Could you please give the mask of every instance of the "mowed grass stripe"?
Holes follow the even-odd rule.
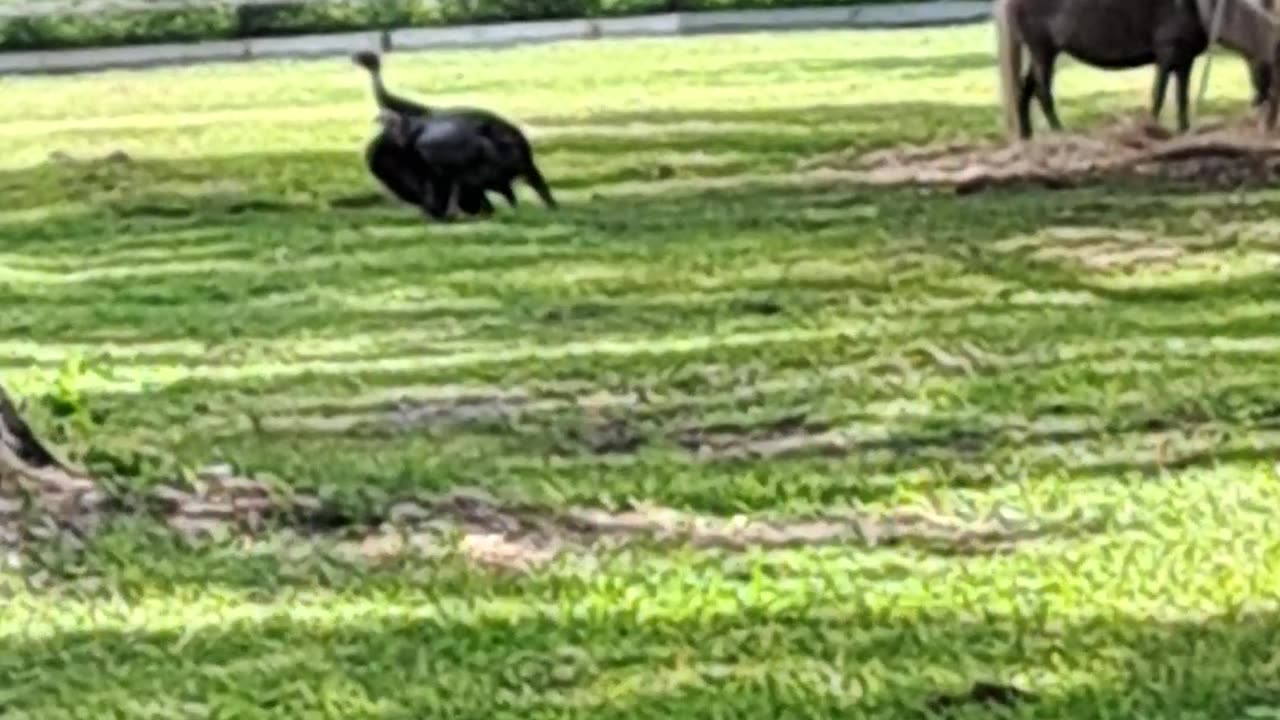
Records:
[[[955,316],[966,308],[949,304],[920,316],[904,312],[898,323],[881,317],[852,322],[826,322],[804,328],[783,327],[787,321],[770,317],[738,317],[730,305],[721,319],[709,319],[699,324],[699,334],[686,333],[674,322],[669,335],[607,332],[607,323],[557,330],[545,327],[533,338],[517,342],[462,337],[442,320],[434,334],[428,329],[401,336],[379,335],[362,342],[358,336],[326,344],[331,350],[308,350],[308,340],[238,352],[232,361],[207,362],[235,347],[230,335],[203,356],[195,349],[178,363],[163,363],[171,353],[161,352],[141,364],[129,362],[129,353],[96,352],[88,354],[110,374],[129,379],[119,386],[109,380],[84,380],[87,392],[139,389],[138,381],[152,388],[189,379],[225,382],[249,382],[314,375],[331,376],[421,372],[464,379],[468,370],[483,371],[484,366],[535,370],[534,377],[547,375],[537,369],[549,360],[579,366],[583,361],[598,360],[604,366],[643,368],[650,358],[756,359],[769,368],[804,367],[816,369],[834,361],[860,343],[906,342],[927,329],[940,341],[936,362],[954,372],[979,371],[988,363],[966,357],[966,345],[947,351],[947,339],[992,342],[1009,335],[1031,338],[1030,323],[1046,318],[1048,327],[1075,322],[1079,317],[1056,308],[1057,319],[1044,307],[989,313],[975,306],[973,315]],[[1151,336],[1101,343],[1079,339],[1084,348],[1097,347],[1099,351],[1056,353],[1048,347],[1029,356],[1074,358],[1136,360],[1149,348],[1176,366],[1176,358],[1264,360],[1280,351],[1280,340],[1274,337],[1247,337],[1266,326],[1266,320],[1236,326],[1246,337],[1204,337],[1213,331],[1200,327],[1202,334]],[[1092,324],[1104,336],[1129,335],[1144,328],[1121,319]],[[912,354],[927,352],[927,346],[903,349]],[[1005,369],[998,360],[989,364],[991,370]],[[660,323],[664,314],[643,314]],[[1230,321],[1209,327],[1233,328]],[[883,361],[892,361],[898,354],[886,354]],[[501,327],[491,335],[503,335]]]

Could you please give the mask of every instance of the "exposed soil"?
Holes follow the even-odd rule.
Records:
[[[297,536],[332,539],[355,555],[372,560],[415,548],[446,548],[448,535],[461,533],[461,552],[479,564],[510,569],[527,569],[567,552],[640,541],[737,551],[753,547],[781,547],[845,543],[866,546],[909,544],[925,551],[948,554],[1004,551],[1046,534],[1061,535],[1090,531],[1073,524],[970,522],[907,510],[881,514],[848,512],[788,521],[703,515],[655,506],[636,506],[616,512],[597,508],[560,508],[505,504],[476,491],[459,491],[437,498],[404,498],[358,517],[313,493],[298,492],[222,465],[204,468],[190,484],[155,486],[143,496],[109,494],[94,478],[62,461],[33,435],[13,403],[0,388],[0,550],[9,564],[21,563],[21,548],[49,540],[81,546],[102,526],[120,518],[145,514],[163,523],[180,536],[191,539],[219,536],[260,537],[282,528]],[[827,443],[832,451],[846,452],[849,445],[825,424],[797,415],[751,424],[722,424],[688,428],[675,434],[675,441],[689,450],[714,457],[771,456]],[[408,424],[494,419],[529,404],[529,397],[515,393],[500,397],[469,395],[406,408]],[[600,454],[634,452],[646,439],[627,422],[598,418],[574,439]],[[579,397],[572,403],[584,409],[627,402],[628,397]]]
[[[1072,187],[1107,178],[1156,178],[1213,187],[1233,187],[1271,182],[1280,175],[1280,134],[1266,136],[1249,117],[1201,124],[1184,135],[1177,135],[1140,117],[1116,120],[1095,134],[1042,133],[1027,143],[956,143],[890,149],[865,154],[839,153],[806,163],[806,169],[821,167],[850,171],[858,181],[878,185],[907,185],[948,187],[963,195],[999,186],[1026,184],[1050,188]]]
[[[410,550],[442,547],[450,533],[461,534],[460,552],[483,565],[526,570],[566,553],[640,542],[740,551],[748,549],[849,544],[867,547],[905,545],[946,555],[1012,551],[1018,544],[1050,535],[1068,535],[1089,529],[1060,523],[969,522],[918,511],[899,511],[883,514],[848,512],[813,518],[781,521],[702,515],[654,505],[638,505],[619,511],[580,507],[561,510],[543,506],[503,504],[481,491],[460,489],[434,499],[404,499],[391,504],[379,517],[333,526],[335,514],[314,497],[303,495],[273,499],[271,491],[253,481],[227,476],[190,490],[166,488],[157,492],[166,502],[164,517],[173,530],[193,538],[227,528],[251,535],[262,529],[265,518],[282,518],[291,529],[305,528],[345,537],[339,549],[371,561]]]
[[[1050,535],[1063,536],[1091,530],[1077,524],[991,520],[972,523],[912,509],[883,514],[848,512],[784,521],[703,515],[657,506],[639,505],[620,511],[504,504],[477,490],[460,490],[432,499],[400,499],[372,517],[356,518],[310,493],[283,492],[263,481],[240,476],[226,466],[207,467],[189,487],[159,486],[137,504],[112,499],[83,477],[40,487],[0,485],[0,549],[8,548],[10,564],[19,562],[16,550],[39,541],[56,540],[81,545],[111,520],[141,511],[159,520],[180,536],[193,540],[218,536],[260,537],[273,530],[288,529],[295,536],[335,540],[339,550],[370,561],[413,550],[446,548],[450,535],[461,534],[460,552],[480,565],[525,571],[565,553],[638,542],[741,551],[754,547],[774,548],[843,544],[871,547],[907,544],[925,551],[949,555],[1011,551],[1020,543]]]
[[[0,548],[16,546],[31,538],[48,538],[58,535],[81,537],[94,528],[112,502],[91,478],[59,457],[34,434],[21,415],[20,409],[4,389],[0,386]]]

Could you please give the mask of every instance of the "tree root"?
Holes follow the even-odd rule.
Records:
[[[87,473],[57,456],[48,445],[39,439],[21,415],[17,405],[4,387],[0,385],[0,492],[12,496],[24,496],[28,503],[59,516],[74,512],[82,496],[96,490],[97,484]]]

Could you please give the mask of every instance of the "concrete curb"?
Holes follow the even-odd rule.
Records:
[[[634,37],[663,37],[745,32],[937,26],[981,21],[990,17],[990,0],[928,0],[852,7],[676,13],[620,18],[530,22],[376,31],[177,44],[162,44],[68,50],[0,53],[0,74],[48,74],[274,58],[310,58],[348,55],[359,50],[397,51],[499,47],[521,44]]]
[[[88,71],[111,68],[141,67],[250,59],[247,43],[239,41],[213,41],[187,44],[162,44],[123,47],[0,53],[0,74],[27,73],[54,73]]]
[[[346,55],[363,50],[381,51],[383,48],[384,34],[378,30],[354,33],[282,37],[264,37],[240,41],[245,47],[245,56],[250,59],[277,58],[307,58]]]

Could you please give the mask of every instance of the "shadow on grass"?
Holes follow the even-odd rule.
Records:
[[[34,268],[50,278],[0,290],[5,305],[33,308],[10,329],[38,340],[134,338],[172,338],[179,317],[163,306],[177,303],[191,309],[183,337],[216,341],[274,337],[290,331],[387,328],[418,320],[488,317],[592,325],[602,314],[625,325],[631,310],[625,301],[601,309],[597,297],[623,297],[640,303],[644,292],[670,292],[659,279],[634,275],[642,266],[696,259],[711,272],[746,264],[743,239],[774,234],[787,239],[786,249],[759,244],[760,262],[820,261],[826,254],[855,252],[881,263],[926,252],[1009,286],[1036,292],[1079,291],[1123,306],[1240,302],[1265,297],[1270,277],[1264,274],[1142,287],[1111,287],[1084,273],[1022,253],[991,252],[991,241],[1060,224],[1079,224],[1078,208],[1092,206],[1106,192],[1012,193],[961,200],[829,183],[802,188],[745,179],[742,187],[652,195],[603,197],[554,212],[527,206],[488,225],[445,228],[427,225],[389,202],[375,209],[326,211],[314,206],[285,213],[257,211],[246,221],[219,215],[214,199],[172,230],[179,237],[197,228],[208,234],[168,247],[165,228],[147,222],[135,235],[128,219],[69,223],[55,240],[39,239],[44,223],[10,223],[0,234],[12,239],[9,253],[29,252]],[[726,277],[720,303],[781,293],[793,296],[798,310],[817,311],[843,291],[871,304],[893,300],[903,292],[929,292],[927,278],[905,288],[893,277],[844,273],[804,276],[782,272],[773,278]],[[1176,196],[1150,195],[1129,206],[1120,201],[1091,221],[1141,227],[1189,222],[1200,209],[1178,206]],[[441,297],[437,307],[386,309],[316,305],[316,291],[364,293],[416,285]],[[547,277],[583,266],[600,276],[569,295],[502,277]],[[1265,220],[1280,209],[1280,199],[1231,210],[1233,221]],[[993,301],[984,312],[996,316],[1026,311]],[[893,248],[893,237],[924,239],[905,252]],[[75,263],[79,243],[96,243],[86,263]],[[723,318],[734,314],[713,300],[703,311]],[[1090,310],[1053,308],[1061,317],[1085,317]],[[65,256],[64,270],[38,265]],[[675,317],[648,329],[673,328]],[[466,309],[468,295],[484,307]],[[690,232],[707,239],[688,243]]]
[[[937,692],[955,692],[974,680],[1014,676],[1038,698],[1019,707],[1021,717],[1058,718],[1135,714],[1150,717],[1239,717],[1250,706],[1277,703],[1280,689],[1268,681],[1280,624],[1271,615],[1178,622],[1135,617],[1074,616],[1047,627],[1039,616],[1012,617],[989,611],[981,623],[941,608],[908,620],[901,611],[870,611],[851,605],[787,610],[731,609],[690,619],[638,619],[636,611],[615,605],[561,620],[539,614],[498,619],[410,619],[427,608],[385,608],[371,597],[343,614],[307,602],[307,619],[272,615],[212,622],[164,631],[60,631],[28,637],[7,633],[0,642],[0,667],[21,680],[6,693],[7,711],[49,718],[80,706],[106,717],[142,701],[155,708],[177,708],[196,701],[206,708],[244,705],[246,713],[303,715],[342,708],[344,718],[442,717],[491,718],[540,716],[605,718],[698,717],[727,713],[737,717],[774,718],[789,714],[840,718],[856,701],[861,717],[923,717],[922,706]],[[438,593],[458,610],[469,605],[466,597]],[[575,592],[560,594],[571,609]]]
[[[646,110],[598,113],[582,120],[549,116],[526,119],[529,124],[556,132],[534,142],[543,168],[556,189],[581,189],[612,182],[656,180],[655,163],[671,165],[678,177],[687,173],[735,174],[765,167],[778,170],[815,153],[851,148],[872,149],[898,144],[930,142],[940,135],[995,138],[1001,133],[995,105],[920,102],[867,102],[851,96],[844,101],[812,106],[770,109]],[[251,214],[255,212],[314,212],[314,198],[360,203],[366,195],[351,188],[373,188],[362,164],[360,142],[347,151],[281,151],[180,160],[142,157],[93,160],[51,160],[31,168],[0,172],[0,187],[10,211],[32,210],[62,202],[87,204],[88,209],[108,210],[123,218],[180,219],[197,208],[203,216]],[[1127,109],[1134,101],[1122,93],[1102,93],[1069,99],[1066,121],[1073,127],[1094,122],[1104,108]],[[145,146],[155,132],[149,128],[113,130],[113,136]],[[210,183],[195,196],[165,193],[165,184]],[[280,197],[286,185],[295,198]],[[561,155],[573,156],[573,161],[556,162]],[[890,65],[907,60],[876,60]],[[706,157],[725,156],[708,165]],[[56,146],[58,132],[48,142]]]
[[[1031,291],[1084,291],[1131,311],[1150,306],[1152,313],[1191,302],[1221,305],[1264,297],[1269,276],[1257,275],[1151,287],[1110,288],[1079,272],[1017,253],[992,253],[991,239],[1034,232],[1048,225],[1074,221],[1076,207],[1093,205],[1102,193],[1014,194],[958,201],[943,197],[930,201],[931,213],[920,213],[920,199],[912,193],[870,190],[833,184],[807,189],[757,185],[676,196],[606,198],[553,215],[535,207],[491,225],[432,238],[433,227],[416,233],[416,220],[390,219],[390,212],[303,213],[247,226],[210,217],[203,225],[214,238],[239,237],[220,248],[220,265],[200,256],[183,263],[181,246],[165,261],[163,231],[152,231],[147,240],[120,239],[129,247],[118,261],[101,254],[80,281],[8,291],[7,303],[41,309],[28,315],[29,331],[74,341],[77,329],[93,339],[147,337],[148,317],[174,319],[162,305],[176,303],[195,309],[190,339],[233,340],[279,336],[290,331],[391,328],[414,320],[485,317],[589,327],[601,316],[624,324],[649,313],[624,301],[603,309],[596,300],[486,283],[484,277],[512,270],[544,277],[580,262],[624,266],[716,250],[717,240],[688,245],[685,232],[723,236],[726,262],[737,251],[732,239],[747,233],[780,233],[789,238],[788,257],[800,251],[816,260],[832,250],[847,252],[851,242],[865,244],[867,257],[891,258],[900,253],[882,233],[927,239],[906,254],[932,253],[970,269],[974,277],[990,277]],[[869,302],[892,301],[903,288],[885,276],[788,277],[785,273],[773,279],[735,279],[718,299],[704,304],[702,312],[728,318],[735,296],[794,294],[799,309],[819,310],[840,292],[852,292]],[[257,301],[320,286],[368,291],[403,281],[441,286],[463,296],[477,292],[487,307],[466,309],[465,302],[418,309],[357,309],[316,306],[313,297],[255,307]],[[1186,222],[1199,210],[1149,196],[1140,204],[1114,206],[1111,219],[1122,212],[1126,227]],[[1176,328],[1181,336],[1207,333],[1246,336],[1264,328],[1256,322],[1206,324],[1190,320]],[[593,294],[642,301],[648,280],[601,281]],[[1280,202],[1270,201],[1232,210],[1233,221],[1264,220],[1280,207]],[[980,313],[996,319],[1030,311],[992,301]],[[1055,316],[1087,322],[1092,310],[1053,308]],[[348,235],[336,242],[327,237],[339,215]],[[674,316],[656,325],[644,324],[648,331],[676,328]],[[798,216],[793,208],[803,202],[815,212]],[[153,252],[155,260],[138,261],[127,256]],[[252,231],[271,233],[260,248]],[[272,255],[280,248],[289,251],[283,262]],[[789,320],[785,308],[771,324]],[[518,288],[520,304],[506,304]]]
[[[791,187],[762,172],[736,174],[723,189],[679,188],[654,180],[654,194],[603,193],[551,213],[527,200],[492,224],[444,229],[423,225],[411,210],[376,198],[376,190],[350,152],[307,152],[216,158],[186,164],[144,159],[77,167],[54,163],[0,176],[0,188],[14,188],[27,211],[48,208],[49,218],[4,220],[0,232],[13,266],[32,272],[80,274],[74,279],[0,287],[0,303],[23,310],[2,323],[6,336],[42,343],[146,342],[180,338],[233,348],[260,340],[368,335],[438,325],[453,333],[314,353],[330,367],[288,376],[289,359],[276,361],[279,378],[200,378],[149,391],[146,397],[86,398],[125,411],[118,422],[150,428],[145,405],[189,409],[230,396],[298,392],[297,381],[353,386],[470,380],[508,384],[536,378],[625,385],[644,370],[642,352],[504,361],[494,345],[518,337],[547,346],[598,339],[637,345],[648,338],[696,336],[700,331],[783,332],[813,322],[876,322],[874,308],[910,297],[946,296],[940,277],[902,281],[882,268],[899,257],[924,256],[951,263],[951,273],[1033,292],[1086,292],[1101,302],[1091,306],[1013,306],[996,296],[947,325],[948,310],[886,313],[896,321],[917,321],[917,337],[939,341],[1082,342],[1129,333],[1164,338],[1267,337],[1269,317],[1214,322],[1190,311],[1224,310],[1267,297],[1269,276],[1217,277],[1181,285],[1109,287],[1088,273],[1019,252],[994,252],[993,241],[1065,223],[1162,229],[1189,223],[1205,209],[1184,203],[1187,193],[1166,188],[1148,190],[1012,191],[966,198],[865,188],[834,181]],[[868,145],[927,138],[938,125],[982,126],[993,112],[989,107],[918,104],[830,106],[789,111],[643,112],[602,117],[603,123],[710,121],[866,125]],[[1066,443],[1069,438],[952,427],[931,434],[901,419],[879,445],[841,450],[836,460],[847,463],[879,453],[858,469],[891,471],[950,466],[958,478],[999,454]],[[851,338],[759,343],[755,347],[672,350],[687,365],[807,370],[815,377],[870,342]],[[403,372],[343,369],[346,359],[404,361],[461,351],[495,351],[488,361]],[[874,261],[865,273],[754,274],[749,262],[821,263],[841,254]],[[421,306],[354,307],[322,301],[319,290],[376,294],[409,288],[430,296]],[[758,169],[792,150],[788,141],[710,130],[703,134],[756,158],[747,164]],[[1000,369],[979,368],[978,382],[957,378],[949,388],[965,401],[979,405],[1016,388],[998,381]],[[1265,198],[1222,211],[1234,222],[1267,221],[1280,211],[1280,199]],[[679,293],[706,286],[698,272],[725,282],[704,302],[644,301],[649,292]],[[232,179],[241,187],[194,195],[166,190],[166,184]],[[552,138],[547,147],[612,157],[620,146]],[[1118,441],[1143,417],[1101,413],[1102,434]],[[537,429],[508,448],[529,458],[546,455],[549,435]],[[142,363],[201,364],[210,358],[155,350],[139,356]],[[1156,416],[1167,394],[1154,383],[1132,389]],[[1255,371],[1240,364],[1239,373],[1208,378],[1208,395]],[[274,167],[305,180],[286,199]],[[326,438],[281,438],[305,451],[321,449]],[[1212,463],[1215,452],[1198,450],[1178,462]],[[742,309],[763,298],[781,309],[765,313]],[[818,403],[823,387],[817,384],[795,401]],[[538,282],[577,271],[580,276],[540,288]],[[30,360],[17,351],[2,362],[21,368]],[[80,200],[82,206],[64,215],[55,204]],[[987,410],[1023,411],[1017,399]],[[1047,330],[1009,333],[1021,321]],[[832,138],[802,141],[814,152]],[[1160,320],[1159,328],[1144,329],[1138,317]],[[61,269],[41,265],[59,256],[68,261]],[[576,177],[584,188],[605,175]],[[76,268],[82,246],[91,262]],[[382,451],[381,443],[347,449]],[[880,127],[895,117],[892,137]],[[233,355],[212,362],[235,366]],[[1052,394],[1043,383],[1032,396]],[[95,196],[92,186],[115,188]],[[1150,472],[1143,459],[1130,466]]]

